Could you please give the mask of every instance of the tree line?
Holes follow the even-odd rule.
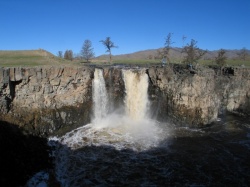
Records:
[[[189,40],[191,41],[185,45],[184,44],[187,37],[183,35],[182,40],[183,44],[181,54],[182,63],[189,65],[196,66],[197,66],[198,62],[207,52],[207,50],[203,50],[198,47],[197,45],[197,41],[193,39]],[[147,58],[151,59],[155,58],[156,59],[161,59],[166,63],[172,63],[172,61],[170,57],[170,49],[174,47],[171,46],[176,42],[173,42],[172,39],[173,33],[168,33],[168,34],[165,40],[164,46],[161,50],[157,50],[157,55],[153,57],[151,55]],[[80,58],[86,60],[86,62],[90,62],[95,56],[94,49],[92,46],[92,42],[88,39],[86,39],[83,44],[80,53]],[[112,48],[117,48],[117,47],[111,39],[111,38],[107,36],[105,40],[100,40],[100,41],[104,46],[106,50],[106,51],[109,55],[109,63],[113,62],[112,61]],[[225,66],[227,58],[226,55],[226,50],[222,49],[220,49],[217,54],[217,55],[214,60],[217,65],[221,66]],[[66,50],[64,53],[61,51],[58,52],[58,57],[63,58],[69,60],[73,60],[74,56],[72,50]],[[245,61],[248,55],[247,49],[244,47],[236,54],[238,55],[240,59]]]
[[[198,47],[197,46],[197,41],[193,39],[191,39],[190,43],[187,43],[184,47],[184,43],[187,37],[183,35],[182,39],[183,43],[181,54],[182,54],[182,63],[193,66],[197,66],[198,62],[207,52],[207,50],[203,50]],[[165,59],[166,62],[171,63],[170,52],[171,47],[172,49],[172,44],[174,44],[173,40],[172,42],[172,37],[173,33],[169,33],[166,38],[165,41],[164,47],[162,50],[158,50],[158,58],[163,59]],[[214,60],[216,64],[222,67],[226,65],[227,58],[226,55],[226,50],[222,49],[220,49],[217,53],[217,55]],[[245,61],[248,55],[247,49],[244,46],[237,54],[239,59]]]
[[[92,42],[88,39],[87,38],[84,42],[80,52],[80,58],[84,59],[87,61],[85,62],[90,62],[91,59],[95,57],[94,48],[92,46]],[[112,61],[112,48],[116,48],[119,47],[115,45],[113,41],[112,42],[110,37],[106,37],[106,39],[104,40],[100,40],[100,41],[104,46],[106,50],[107,53],[109,53],[109,63],[113,62]],[[66,50],[63,56],[63,52],[62,51],[58,51],[58,57],[61,58],[62,58],[73,61],[73,51],[71,50]]]

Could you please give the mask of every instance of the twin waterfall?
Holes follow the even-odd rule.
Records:
[[[84,179],[86,171],[90,171],[92,167],[105,168],[101,165],[96,166],[96,160],[105,160],[105,163],[110,163],[106,160],[114,159],[120,163],[124,163],[124,167],[128,164],[123,158],[116,157],[117,151],[124,150],[132,150],[124,154],[125,158],[129,158],[128,154],[148,150],[148,149],[157,147],[162,140],[163,136],[162,130],[157,122],[147,117],[149,103],[147,94],[148,86],[148,77],[144,70],[123,70],[123,78],[125,85],[125,92],[124,105],[117,109],[112,111],[113,107],[109,107],[112,100],[107,92],[103,75],[103,69],[95,69],[93,83],[93,90],[92,94],[94,103],[93,118],[91,123],[83,126],[65,134],[65,135],[59,138],[55,138],[52,140],[59,142],[57,149],[55,165],[57,179],[61,182],[62,186],[79,186],[78,181],[82,181]],[[96,169],[93,169],[96,177],[98,175]],[[98,176],[96,180],[100,180]],[[132,154],[130,158],[134,157]]]
[[[144,70],[140,70],[135,72],[131,70],[122,70],[124,79],[126,96],[124,102],[126,114],[125,115],[130,118],[136,121],[145,119],[147,117],[148,107],[148,97],[147,93],[148,87],[148,77]],[[105,81],[103,77],[103,70],[96,68],[95,70],[93,84],[93,89],[94,113],[94,117],[93,122],[101,120],[106,117],[109,112],[109,100],[105,85]]]
[[[157,122],[149,118],[149,102],[147,93],[148,87],[148,77],[144,69],[138,70],[122,70],[125,87],[125,92],[124,105],[112,111],[113,107],[110,107],[112,101],[107,92],[103,75],[103,70],[96,68],[94,74],[94,78],[92,83],[93,87],[93,104],[94,102],[92,122],[68,133],[61,137],[61,143],[65,144],[73,149],[77,149],[86,146],[110,146],[116,149],[121,150],[121,149],[144,150],[157,146],[161,139],[161,135],[162,131]]]

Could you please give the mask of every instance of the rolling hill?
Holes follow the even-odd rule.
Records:
[[[1,50],[0,53],[0,66],[29,66],[48,65],[53,65],[62,63],[63,59],[59,59],[59,58],[55,56],[51,53],[45,50],[41,49],[37,50],[12,50],[14,51],[8,50]]]
[[[150,56],[154,57],[157,56],[158,52],[159,51],[163,49],[161,48],[157,49],[152,49],[140,51],[128,54],[115,55],[114,54],[113,59],[149,59]],[[184,55],[181,53],[182,49],[182,48],[172,48],[170,51],[170,57],[173,59],[179,59]],[[226,50],[226,57],[229,59],[234,59],[238,58],[238,52],[239,54],[240,50]],[[203,59],[213,59],[216,57],[219,50],[216,50],[212,51],[206,51],[208,52],[204,55]],[[108,55],[102,55],[98,57],[96,58],[98,59],[103,59],[108,57]],[[248,51],[248,55],[250,55],[250,50],[246,50]]]
[[[16,66],[30,66],[51,65],[77,65],[81,64],[84,60],[77,58],[73,60],[73,62],[58,57],[47,51],[42,49],[36,50],[20,50],[10,51],[4,50],[0,51],[0,66],[9,66],[7,67]],[[113,63],[143,64],[144,63],[158,63],[162,60],[158,57],[158,51],[163,49],[161,48],[157,49],[152,49],[140,51],[128,54],[113,55]],[[245,65],[250,66],[250,50],[247,50],[248,56],[245,61],[239,60],[238,56],[239,50],[226,50],[227,64],[232,65],[240,65],[244,64]],[[176,63],[181,63],[183,58],[184,54],[181,53],[182,49],[180,48],[172,48],[170,51],[170,56],[171,62]],[[214,64],[214,60],[218,53],[218,51],[207,51],[207,52],[200,61],[201,64]],[[91,63],[103,64],[104,62],[108,62],[108,55],[102,55],[93,59]]]

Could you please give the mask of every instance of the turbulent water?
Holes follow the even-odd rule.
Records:
[[[234,117],[228,118],[228,115],[223,115],[219,121],[205,128],[194,129],[185,127],[180,127],[173,124],[165,123],[160,123],[147,117],[150,112],[149,103],[147,94],[148,84],[148,78],[144,70],[123,70],[123,75],[126,95],[124,99],[123,112],[112,111],[109,107],[110,99],[105,88],[105,82],[103,78],[103,71],[100,69],[96,69],[93,84],[94,117],[92,123],[83,126],[68,133],[61,137],[52,137],[49,142],[54,149],[55,167],[55,171],[56,177],[62,186],[68,187],[81,186],[226,186],[249,186],[250,166],[250,120],[247,118],[238,118]]]

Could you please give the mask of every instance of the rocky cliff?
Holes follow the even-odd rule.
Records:
[[[243,114],[249,114],[250,110],[250,69],[244,68],[226,68],[222,71],[214,68],[200,68],[195,71],[191,71],[182,67],[177,66],[164,68],[154,67],[149,68],[148,72],[151,82],[151,97],[156,98],[153,100],[161,100],[160,105],[156,104],[159,109],[159,116],[162,118],[170,117],[181,123],[190,124],[188,125],[197,126],[207,124],[216,120],[219,114],[223,114],[225,111],[236,112]]]
[[[91,106],[92,99],[91,95],[93,72],[93,68],[87,67],[38,67],[34,68],[0,68],[0,120],[16,124],[33,133],[45,136],[61,129],[65,129],[75,127],[80,124],[87,123],[90,119]]]
[[[82,66],[84,67],[65,67],[5,68],[0,68],[0,121],[6,121],[13,124],[16,124],[34,134],[45,136],[55,133],[62,133],[89,122],[92,110],[92,81],[94,73],[94,67]],[[161,120],[165,120],[170,118],[180,123],[197,126],[207,124],[217,119],[218,114],[228,111],[234,111],[249,114],[250,98],[250,69],[244,68],[226,68],[223,72],[212,68],[202,68],[192,71],[179,66],[169,67],[155,67],[146,68],[150,80],[149,89],[149,97],[151,101],[152,115]],[[104,67],[104,75],[108,92],[113,101],[114,107],[118,106],[123,102],[124,94],[124,83],[122,77],[121,67]]]

